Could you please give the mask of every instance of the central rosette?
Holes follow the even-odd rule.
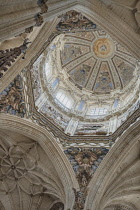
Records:
[[[112,41],[110,39],[106,38],[99,38],[101,39],[97,39],[94,43],[93,46],[93,50],[96,56],[100,58],[105,59],[111,57],[114,52],[114,45]]]

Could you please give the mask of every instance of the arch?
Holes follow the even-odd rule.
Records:
[[[0,117],[0,128],[3,130],[8,130],[10,133],[11,131],[25,136],[34,140],[38,142],[45,152],[50,159],[58,175],[64,189],[65,199],[64,203],[65,207],[65,209],[72,209],[74,202],[75,198],[74,193],[72,188],[79,189],[79,186],[77,180],[76,180],[74,172],[67,158],[52,135],[48,131],[41,127],[25,119],[22,119],[15,116],[11,116],[7,114],[1,114]]]
[[[137,208],[137,202],[139,202],[140,194],[138,189],[136,188],[140,186],[139,178],[140,180],[140,171],[139,167],[140,161],[139,155],[140,143],[140,121],[137,121],[130,127],[124,133],[111,149],[109,153],[106,156],[97,170],[90,183],[89,184],[89,189],[85,205],[85,209],[96,210],[102,210],[109,206],[114,204],[114,203],[118,204],[126,202],[129,202],[129,198],[131,200],[130,203],[133,206]]]

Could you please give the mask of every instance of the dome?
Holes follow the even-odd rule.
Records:
[[[69,17],[68,21],[64,14],[64,16],[56,27],[56,32],[50,37],[49,46],[47,45],[40,56],[33,65],[33,68],[31,69],[32,85],[34,93],[35,105],[39,112],[55,123],[61,129],[66,133],[72,135],[108,135],[116,130],[123,122],[137,105],[139,96],[139,82],[138,61],[131,53],[104,30],[88,20],[84,16],[80,17],[80,28],[77,19],[70,22],[71,13],[66,15]],[[74,24],[74,31],[70,29],[72,24]],[[76,18],[78,13],[71,14]],[[82,23],[85,23],[84,30]]]
[[[111,38],[107,33],[102,30],[97,29],[99,30],[95,31],[83,32],[67,34],[59,40],[63,45],[57,48],[57,54],[60,54],[60,58],[58,62],[60,61],[61,70],[63,70],[63,74],[66,74],[69,80],[74,85],[80,89],[84,89],[90,91],[94,94],[102,94],[109,93],[115,90],[121,90],[129,84],[133,78],[136,66],[136,61],[130,53],[122,46]]]

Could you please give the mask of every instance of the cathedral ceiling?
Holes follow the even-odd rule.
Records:
[[[138,121],[140,116],[139,99],[139,68],[137,60],[133,57],[129,51],[116,41],[106,32],[80,13],[73,10],[58,17],[60,21],[56,26],[54,31],[50,35],[48,40],[43,40],[44,47],[34,57],[30,64],[0,93],[0,103],[1,119],[8,116],[7,124],[11,119],[11,124],[1,126],[9,126],[11,130],[17,130],[16,126],[19,119],[9,115],[15,115],[24,119],[22,128],[18,127],[20,131],[25,132],[25,124],[29,129],[29,136],[32,132],[36,139],[42,127],[50,136],[45,135],[45,143],[43,148],[40,143],[44,136],[40,135],[38,141],[26,137],[13,132],[2,130],[0,137],[0,180],[1,184],[0,189],[2,196],[0,208],[19,210],[20,209],[32,209],[34,208],[43,209],[47,208],[51,210],[64,209],[65,203],[67,199],[71,201],[75,197],[75,204],[74,209],[82,210],[84,208],[90,180],[94,184],[96,189],[100,184],[98,180],[94,183],[94,174],[96,170],[109,150],[119,136],[129,128],[134,122]],[[126,142],[127,144],[118,149],[115,155],[108,159],[110,164],[106,163],[108,171],[111,169],[112,173],[105,183],[106,190],[104,194],[104,188],[100,190],[101,209],[124,209],[135,210],[135,206],[129,204],[130,199],[137,207],[139,204],[137,194],[139,178],[139,144],[133,145],[136,147],[131,147],[129,155],[127,150],[126,160],[121,159],[124,148],[130,145]],[[8,50],[4,50],[0,52],[0,62],[1,72],[0,76],[3,77],[11,64],[17,57],[22,55],[24,60],[28,42],[25,38],[25,43],[19,47]],[[68,166],[68,162],[62,154],[57,155],[51,143],[61,148],[69,160],[72,166],[68,168],[68,176],[65,175],[66,168],[58,163],[61,155]],[[72,98],[74,102],[71,108],[65,106],[56,99],[58,89],[63,90],[68,98]],[[133,28],[139,32],[139,5],[137,2],[132,6],[135,19],[136,27]],[[46,12],[48,8],[45,3],[47,1],[37,1],[41,9],[41,14]],[[35,18],[37,27],[43,23],[43,18],[39,13]],[[116,172],[112,168],[116,163],[118,155],[121,160]],[[92,200],[94,193],[92,193],[93,186],[87,199]],[[38,126],[40,130],[36,133],[34,129],[31,125]],[[69,180],[74,173],[72,173],[72,167],[77,179]],[[98,173],[100,180],[107,174]],[[88,206],[98,204],[99,201],[88,203]],[[69,187],[73,180],[75,184],[75,188]],[[49,150],[50,149],[54,157],[49,156]],[[100,110],[106,110],[108,115],[102,111],[100,116]],[[45,145],[49,149],[45,152]],[[53,142],[48,142],[48,137]],[[124,184],[120,179],[125,179]],[[69,207],[74,205],[69,202]],[[135,131],[133,137],[138,133]],[[72,190],[69,193],[67,188]],[[130,193],[135,190],[137,193]],[[82,107],[80,112],[78,107]],[[98,115],[94,117],[94,112]],[[112,3],[107,6],[111,7]],[[123,199],[119,199],[122,195]],[[65,185],[69,183],[68,187]]]
[[[139,97],[138,65],[137,60],[121,45],[103,30],[80,13],[72,10],[59,17],[60,21],[56,26],[54,31],[44,45],[40,52],[36,55],[28,66],[22,71],[21,75],[16,77],[12,83],[1,93],[1,112],[8,113],[29,118],[31,117],[34,122],[39,122],[40,125],[44,125],[49,121],[48,128],[54,128],[53,132],[59,136],[62,131],[69,135],[84,136],[96,136],[100,135],[99,140],[103,135],[107,137],[103,139],[108,139],[109,134],[115,131],[139,106],[138,95]],[[70,110],[63,106],[56,99],[56,94],[59,89],[67,92],[64,93],[75,100]],[[109,126],[111,122],[107,121],[115,115],[120,117],[119,122],[115,129],[111,130]],[[92,116],[93,111],[99,112],[105,110],[107,113]],[[47,76],[47,67],[51,76]],[[82,110],[78,110],[82,101]],[[72,130],[72,125],[75,125],[76,130]],[[63,134],[64,139],[68,137]],[[58,83],[54,83],[57,79]],[[53,84],[56,84],[54,89]],[[80,140],[81,137],[76,137]],[[121,116],[123,112],[124,116]],[[55,125],[57,128],[55,131]]]

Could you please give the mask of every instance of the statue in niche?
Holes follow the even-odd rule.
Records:
[[[88,183],[85,175],[82,175],[82,186],[85,187],[87,186],[87,182]]]

